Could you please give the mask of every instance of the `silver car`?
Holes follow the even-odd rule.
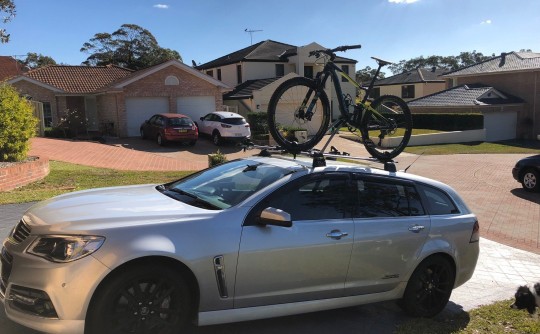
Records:
[[[165,185],[144,185],[96,189],[67,194],[38,203],[28,210],[3,244],[0,293],[8,318],[30,328],[53,333],[172,333],[190,322],[205,325],[260,319],[396,299],[407,313],[416,316],[434,316],[446,306],[453,288],[464,284],[473,275],[479,252],[479,226],[476,217],[451,187],[433,180],[400,172],[389,172],[357,165],[334,162],[324,167],[313,168],[309,162],[285,158],[255,157],[229,162]]]

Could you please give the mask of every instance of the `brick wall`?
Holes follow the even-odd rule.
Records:
[[[0,169],[0,191],[8,191],[42,179],[49,174],[49,159],[38,157],[36,160],[22,163],[17,163]]]
[[[22,94],[25,94],[31,96],[32,100],[42,102],[49,102],[51,106],[52,115],[53,119],[53,124],[57,124],[58,120],[58,114],[56,111],[58,110],[57,101],[54,92],[41,86],[23,80],[17,82],[12,85]]]

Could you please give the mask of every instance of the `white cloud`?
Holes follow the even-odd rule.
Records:
[[[163,4],[157,4],[153,6],[154,8],[163,9],[168,9],[169,7],[169,5]]]
[[[492,22],[492,20],[488,19],[483,21],[482,20],[481,24],[491,24]]]
[[[396,3],[401,4],[401,3],[410,4],[421,0],[388,0],[388,2],[392,3]]]

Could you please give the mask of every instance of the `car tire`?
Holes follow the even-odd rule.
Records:
[[[182,275],[172,268],[157,264],[147,263],[143,265],[138,265],[120,269],[104,282],[98,289],[92,299],[86,319],[85,333],[92,334],[141,333],[175,333],[181,328],[186,327],[193,311],[191,307],[193,297]]]
[[[160,135],[162,134],[158,134],[156,140],[158,145],[163,146],[167,145],[166,144],[166,140]]]
[[[146,139],[147,137],[145,133],[143,128],[141,128],[140,131],[140,135],[142,139]]]
[[[527,169],[522,173],[520,181],[521,181],[523,188],[527,191],[532,192],[536,192],[540,191],[540,175],[536,170],[532,169]]]
[[[218,131],[215,131],[212,135],[212,140],[214,144],[214,145],[219,146],[221,143],[222,142],[220,134]]]
[[[445,258],[438,255],[434,255],[422,261],[412,274],[409,280],[402,299],[397,304],[407,313],[412,316],[421,317],[432,317],[439,313],[444,309],[448,302],[455,282],[455,270],[451,263]]]

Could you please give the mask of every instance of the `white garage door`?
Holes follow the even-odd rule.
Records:
[[[159,113],[168,113],[169,111],[168,98],[158,97],[131,97],[126,99],[127,128],[127,136],[138,136],[140,127],[142,123],[153,115]]]
[[[203,116],[211,112],[216,111],[215,100],[214,96],[191,96],[189,97],[181,97],[177,98],[177,112],[183,114],[190,116],[194,121],[198,120]]]

